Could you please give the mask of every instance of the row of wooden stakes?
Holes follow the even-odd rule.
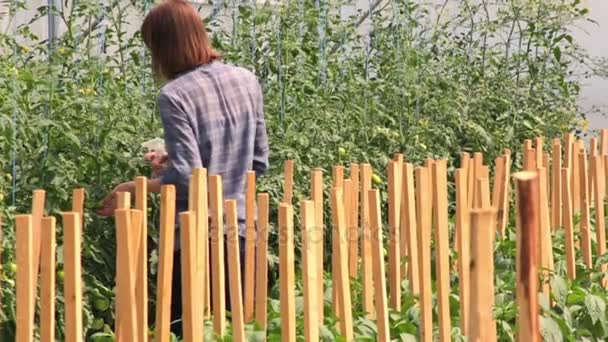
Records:
[[[450,242],[447,160],[428,160],[424,166],[416,167],[399,154],[387,165],[388,201],[387,230],[382,215],[379,190],[372,188],[372,167],[368,164],[351,164],[348,179],[343,166],[333,166],[330,199],[332,306],[339,320],[339,331],[348,340],[354,340],[350,279],[360,277],[362,284],[362,308],[378,323],[378,341],[390,341],[388,309],[401,310],[401,281],[407,278],[411,293],[418,296],[421,310],[420,340],[433,341],[431,257],[431,239],[435,250],[439,337],[443,341],[451,340],[450,289],[450,269],[458,269],[461,331],[472,340],[487,341],[496,340],[496,327],[492,319],[494,296],[493,244],[496,234],[506,238],[509,219],[510,178],[516,180],[517,283],[518,321],[526,336],[538,337],[536,293],[536,271],[552,269],[551,231],[563,227],[566,231],[566,250],[569,278],[575,278],[574,245],[580,242],[587,267],[591,267],[589,208],[592,200],[603,204],[608,164],[607,135],[603,130],[599,154],[592,140],[589,157],[592,167],[587,169],[587,155],[581,142],[567,135],[563,154],[560,140],[553,140],[552,159],[543,150],[543,138],[525,142],[523,152],[524,171],[511,176],[512,156],[509,150],[495,160],[493,186],[490,190],[490,171],[481,153],[462,154],[460,169],[455,169],[456,207],[453,245],[460,258],[450,261]],[[244,271],[241,275],[236,201],[223,199],[221,176],[207,175],[205,169],[196,169],[191,179],[189,212],[175,213],[175,187],[162,187],[155,330],[155,341],[169,341],[171,286],[174,240],[181,237],[184,341],[202,341],[204,319],[212,319],[216,336],[226,336],[225,275],[228,271],[231,304],[232,336],[236,341],[246,341],[245,324],[256,320],[263,329],[267,326],[269,206],[269,194],[256,194],[255,172],[248,172],[246,188],[247,239]],[[38,278],[40,274],[40,341],[55,341],[55,218],[44,216],[44,191],[38,189],[34,194],[31,214],[16,216],[17,246],[17,341],[32,341]],[[148,316],[147,193],[145,177],[137,177],[133,208],[130,193],[121,193],[115,217],[117,242],[116,315],[116,336],[118,341],[148,341]],[[324,263],[323,170],[316,169],[311,172],[311,199],[299,202],[302,243],[302,259],[305,335],[307,341],[319,340],[319,324],[324,321]],[[281,322],[283,341],[296,340],[294,220],[293,193],[295,164],[287,160],[285,167],[284,195],[278,210]],[[80,258],[84,190],[76,189],[72,211],[63,214],[64,240],[66,341],[82,341],[82,290]],[[572,217],[578,211],[582,212],[581,241],[574,241]],[[605,253],[605,231],[597,228],[598,255]],[[597,227],[603,227],[603,206],[595,205]],[[228,270],[224,269],[224,239],[228,239]],[[175,237],[175,214],[179,216],[181,236]],[[388,236],[388,263],[384,256],[384,237]],[[214,261],[209,270],[209,256]]]

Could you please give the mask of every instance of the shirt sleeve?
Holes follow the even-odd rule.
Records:
[[[188,199],[188,192],[189,182],[193,169],[202,166],[198,144],[198,140],[195,135],[190,118],[180,107],[175,99],[166,94],[161,94],[158,99],[158,103],[164,130],[164,136],[166,148],[168,155],[168,167],[161,177],[161,184],[171,184],[176,186],[176,197],[179,199]]]
[[[269,163],[269,149],[267,133],[264,115],[263,93],[260,85],[256,78],[256,97],[257,101],[256,106],[256,131],[255,135],[253,163],[252,167],[258,177],[268,169]]]

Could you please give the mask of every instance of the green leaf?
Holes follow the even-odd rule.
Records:
[[[559,47],[555,47],[553,50],[553,54],[557,61],[560,62],[561,60],[561,49]]]
[[[559,342],[563,341],[563,336],[559,326],[553,318],[546,317],[540,316],[540,332],[542,337],[544,341],[551,342],[556,341],[554,342]]]
[[[554,275],[551,279],[550,285],[552,290],[553,298],[561,305],[565,305],[567,300],[567,293],[568,295],[567,285],[564,279],[560,276]]]
[[[585,297],[585,305],[594,325],[598,320],[606,318],[605,317],[606,305],[605,301],[601,298],[595,295],[590,294]]]

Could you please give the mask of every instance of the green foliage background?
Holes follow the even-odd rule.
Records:
[[[369,162],[382,178],[387,160],[396,152],[403,152],[409,162],[420,163],[428,158],[448,158],[452,170],[461,151],[482,151],[488,164],[507,147],[518,153],[523,139],[544,135],[548,140],[572,130],[586,131],[576,104],[582,73],[591,72],[593,61],[571,36],[571,26],[587,17],[587,10],[577,1],[535,1],[513,0],[495,2],[460,0],[454,8],[428,5],[408,0],[394,0],[374,3],[374,10],[359,12],[355,17],[343,17],[341,1],[292,1],[276,6],[235,2],[215,2],[214,9],[229,14],[206,19],[215,44],[228,61],[254,70],[264,86],[266,114],[271,148],[271,169],[257,189],[270,193],[275,209],[281,194],[283,160],[294,159],[297,166],[295,200],[308,196],[309,173],[315,167],[323,167],[327,179],[334,163]],[[87,191],[87,210],[83,251],[87,299],[86,323],[89,336],[112,325],[112,312],[94,307],[95,299],[111,299],[115,260],[113,222],[93,215],[95,204],[114,184],[149,172],[142,158],[141,142],[162,134],[155,104],[158,87],[150,73],[149,59],[138,36],[127,33],[128,11],[143,11],[151,4],[147,1],[113,2],[102,9],[97,0],[65,0],[63,9],[50,10],[68,30],[51,43],[34,35],[26,23],[0,35],[0,195],[0,209],[4,216],[3,262],[14,263],[13,214],[29,211],[32,189],[47,189],[47,210],[52,215],[70,207],[71,189],[83,185]],[[2,290],[5,341],[14,329],[14,273],[5,266]],[[406,311],[392,315],[395,336],[416,335],[417,313],[413,298],[407,297]],[[153,202],[150,223],[151,246],[155,246],[158,211]],[[358,323],[359,334],[373,339],[373,322]],[[12,1],[9,16],[26,9],[27,1]],[[44,21],[50,9],[42,6],[30,22]],[[504,287],[505,297],[513,294],[512,274]],[[512,316],[501,331],[512,338]],[[573,327],[560,325],[565,335],[576,336]],[[272,251],[271,272],[276,273],[277,254]],[[325,334],[329,339],[333,330],[330,317]],[[514,246],[504,247],[505,258],[514,252]],[[506,275],[513,271],[512,265],[504,270]],[[599,296],[605,309],[606,296]],[[61,230],[58,251],[61,259]],[[277,235],[273,228],[271,246]],[[497,259],[503,253],[499,244]]]

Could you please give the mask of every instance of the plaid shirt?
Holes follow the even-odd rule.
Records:
[[[193,168],[202,167],[207,169],[208,175],[218,175],[222,177],[224,199],[237,199],[238,210],[239,230],[242,237],[245,233],[245,202],[246,174],[248,170],[254,170],[258,176],[268,169],[268,156],[269,150],[263,110],[263,95],[256,76],[245,69],[216,61],[183,74],[166,84],[161,90],[158,100],[164,131],[164,136],[169,162],[167,168],[161,177],[161,184],[175,184],[177,194],[177,213],[188,210],[188,187]]]

